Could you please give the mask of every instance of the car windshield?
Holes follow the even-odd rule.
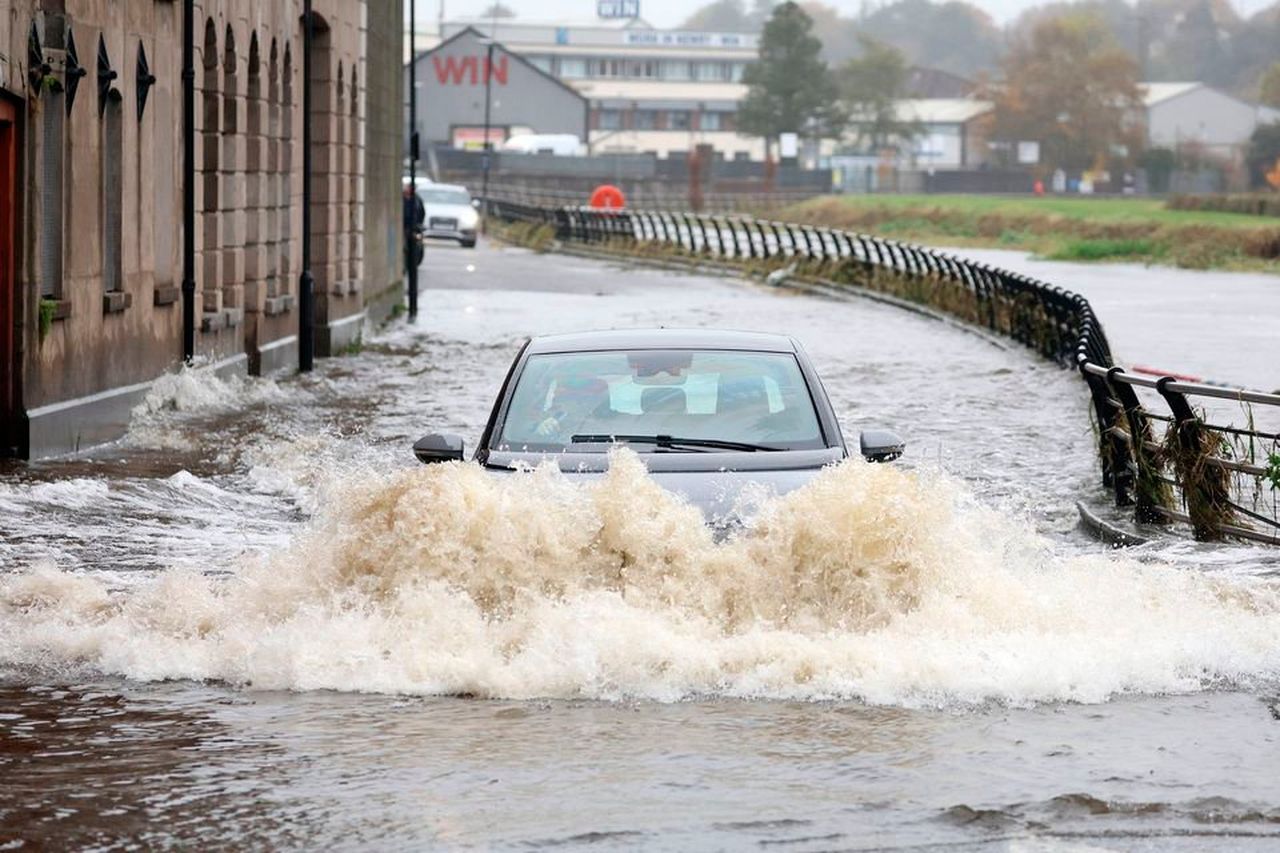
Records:
[[[662,349],[530,355],[518,380],[494,449],[542,451],[606,452],[615,439],[641,452],[694,452],[815,449],[826,447],[812,399],[795,356],[790,353]]]
[[[467,190],[431,188],[418,190],[420,197],[425,204],[456,205],[470,205],[470,197]]]

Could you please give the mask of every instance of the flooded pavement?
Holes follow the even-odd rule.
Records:
[[[1257,273],[1221,273],[1117,263],[1079,263],[1044,260],[1016,250],[952,249],[952,253],[1039,278],[1086,296],[1103,322],[1117,360],[1124,364],[1148,366],[1157,370],[1196,376],[1215,382],[1273,392],[1280,389],[1280,326],[1268,318],[1280,317],[1280,276]]]
[[[1077,376],[956,329],[875,303],[830,301],[737,282],[506,250],[430,247],[420,321],[378,332],[360,355],[325,361],[306,379],[222,381],[186,374],[160,384],[123,442],[76,459],[7,467],[0,477],[0,847],[17,842],[109,848],[210,844],[285,847],[855,849],[1003,846],[1021,850],[1270,848],[1280,844],[1280,783],[1273,771],[1280,720],[1280,558],[1274,550],[1173,540],[1114,555],[1076,531],[1074,499],[1098,492],[1086,393]],[[580,488],[547,471],[499,481],[467,466],[417,466],[407,447],[423,432],[459,431],[473,447],[518,342],[529,333],[661,325],[789,331],[806,344],[850,439],[861,427],[890,426],[909,441],[901,466],[844,465],[765,509],[751,532],[716,544],[689,508],[659,491],[626,455],[603,482]]]

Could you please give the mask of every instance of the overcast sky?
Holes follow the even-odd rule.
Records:
[[[533,20],[559,19],[581,21],[595,19],[595,0],[503,0],[504,4],[516,11],[518,17]],[[642,17],[655,26],[670,27],[678,25],[694,10],[704,4],[699,0],[640,0]],[[969,0],[993,16],[998,23],[1007,23],[1024,10],[1040,4],[1035,0]],[[474,16],[489,6],[488,0],[444,0],[445,14],[449,18]],[[433,21],[439,13],[441,0],[417,0],[416,12],[419,18]],[[1239,13],[1246,16],[1269,5],[1274,0],[1229,0]],[[826,0],[827,4],[849,15],[854,15],[861,6],[861,0]],[[867,0],[874,4],[878,0]]]

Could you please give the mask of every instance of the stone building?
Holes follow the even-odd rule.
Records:
[[[184,356],[183,300],[183,0],[0,0],[0,451],[36,456],[72,450],[121,435],[130,411],[155,378],[179,365]],[[311,87],[312,167],[310,270],[315,279],[315,354],[332,355],[357,340],[368,315],[383,316],[401,299],[400,174],[403,151],[402,0],[314,0],[310,80],[303,79],[304,0],[194,0],[194,359],[214,370],[262,373],[297,369],[300,332],[299,280],[303,267],[303,87]]]

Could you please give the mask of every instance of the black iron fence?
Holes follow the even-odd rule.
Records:
[[[735,265],[747,271],[765,273],[788,266],[792,274],[875,291],[927,306],[1021,343],[1064,366],[1078,369],[1089,387],[1097,429],[1103,481],[1119,507],[1133,507],[1135,520],[1142,525],[1189,524],[1197,539],[1235,538],[1280,545],[1280,395],[1135,375],[1114,364],[1106,336],[1088,301],[1082,296],[1027,276],[915,245],[840,230],[733,215],[654,210],[607,211],[491,197],[487,208],[493,220],[523,224],[547,238],[632,254],[677,256]],[[1238,423],[1223,423],[1224,413],[1239,417]],[[1227,413],[1224,402],[1238,407]]]

